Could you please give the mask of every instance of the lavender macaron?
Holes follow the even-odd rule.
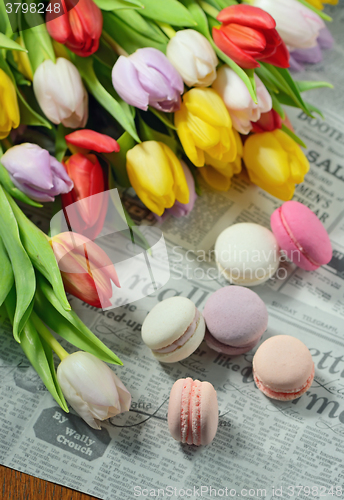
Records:
[[[208,298],[203,313],[206,324],[206,329],[205,340],[209,347],[214,350],[229,355],[239,355],[247,352],[257,345],[268,324],[268,314],[267,309],[264,303],[258,295],[250,289],[244,287],[232,285],[219,289]]]

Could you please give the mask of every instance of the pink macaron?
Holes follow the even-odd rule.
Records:
[[[291,261],[299,267],[309,271],[314,270],[327,263],[332,259],[332,246],[327,232],[320,220],[317,217],[308,207],[296,201],[288,201],[274,211],[271,217],[271,227],[281,249]]]
[[[206,329],[205,340],[209,347],[214,350],[229,355],[239,355],[250,351],[259,341],[266,329],[268,324],[268,314],[266,306],[260,297],[249,288],[232,285],[219,289],[208,298],[203,313],[206,324]]]
[[[273,399],[284,401],[294,400],[306,392],[310,387],[314,378],[314,363],[310,352],[306,345],[297,338],[287,335],[278,335],[265,340],[258,349],[253,359],[253,372],[254,380],[258,388],[267,396]]]
[[[194,381],[190,378],[176,380],[171,390],[168,409],[168,425],[170,433],[175,440],[190,444],[199,445],[205,445],[210,444],[215,437],[218,425],[218,405],[216,392],[212,384],[206,382]]]

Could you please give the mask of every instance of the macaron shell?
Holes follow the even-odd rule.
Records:
[[[206,330],[205,337],[205,341],[209,347],[213,350],[217,352],[222,353],[227,355],[236,356],[243,354],[250,351],[252,349],[259,343],[260,338],[253,342],[244,346],[240,347],[236,347],[227,345],[222,343],[217,340],[210,334],[208,330]]]
[[[218,405],[216,392],[212,384],[206,382],[194,381],[190,378],[176,380],[171,390],[168,409],[168,425],[170,433],[175,440],[190,444],[203,445],[209,444],[215,437],[218,425]]]
[[[192,354],[199,346],[202,342],[204,338],[205,332],[205,323],[204,319],[202,315],[200,315],[199,322],[195,331],[191,338],[182,346],[178,347],[176,350],[169,353],[161,354],[163,353],[153,352],[154,357],[159,361],[165,363],[171,363],[180,361],[186,358]]]
[[[159,303],[149,312],[142,325],[142,338],[145,344],[151,349],[161,349],[171,344],[183,335],[192,322],[195,316],[196,308],[193,302],[187,298],[178,296],[164,300]]]
[[[291,393],[301,390],[306,384],[314,369],[314,363],[310,351],[299,339],[286,335],[280,335],[269,338],[261,344],[254,356],[253,361],[253,372],[264,387],[275,392]]]
[[[285,203],[278,209],[274,211],[271,217],[271,227],[281,248],[286,254],[288,258],[301,268],[307,270],[314,270],[330,261],[332,257],[332,246],[326,229],[316,215],[307,207],[301,203],[292,200]]]
[[[208,382],[202,382],[201,393],[201,444],[204,445],[210,444],[213,440],[216,434],[218,426],[218,406],[217,395],[213,385]]]
[[[251,223],[239,223],[231,226],[223,231],[216,240],[215,247],[216,262],[220,271],[229,282],[240,285],[253,286],[260,284],[268,280],[277,270],[279,263],[279,247],[276,238],[270,230],[257,224]]]
[[[268,311],[262,299],[254,292],[248,288],[237,286],[227,286],[218,290],[209,297],[205,305],[203,313],[209,333],[214,338],[215,344],[219,346],[222,344],[236,348],[248,347],[248,349],[241,352],[246,352],[256,345],[259,340],[266,329],[268,324]],[[210,338],[206,335],[206,340]]]

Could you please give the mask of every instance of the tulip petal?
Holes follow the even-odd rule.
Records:
[[[231,120],[228,112],[221,98],[216,91],[210,88],[200,89],[195,88],[184,94],[183,99],[185,105],[188,111],[202,120],[215,127],[231,127]]]
[[[122,99],[128,103],[136,107],[145,111],[148,109],[149,99],[149,95],[143,88],[139,80],[138,71],[128,57],[120,56],[113,67],[112,74],[112,82],[115,89]]]
[[[183,147],[186,154],[191,161],[195,166],[200,167],[204,165],[204,154],[202,150],[196,147],[195,142],[193,136],[190,131],[187,124],[187,112],[186,108],[184,104],[182,104],[180,111],[176,112],[174,118],[177,129],[178,135]]]
[[[214,41],[217,47],[240,66],[245,69],[252,69],[260,66],[258,62],[250,55],[245,51],[241,49],[231,42],[227,36],[222,32],[221,28],[213,27],[212,33]]]
[[[245,26],[241,26],[237,24],[231,24],[222,26],[221,30],[232,43],[243,50],[247,50],[256,52],[260,52],[264,50],[266,46],[266,41],[265,36],[261,32],[249,27]]]
[[[87,129],[83,129],[71,133],[65,136],[65,139],[68,144],[85,149],[94,151],[100,153],[120,152],[120,147],[116,140],[111,137],[107,135],[96,132],[92,130]]]
[[[221,173],[210,165],[207,165],[199,169],[201,175],[207,184],[218,191],[226,191],[230,188],[231,182],[231,176],[226,176]]]
[[[221,22],[226,24],[230,23],[234,23],[254,28],[267,29],[274,29],[276,25],[275,20],[268,13],[261,9],[254,6],[248,5],[233,5],[223,9],[217,17],[217,20]]]
[[[161,142],[160,144],[164,151],[167,158],[168,158],[174,181],[173,190],[174,191],[176,200],[186,205],[189,201],[189,190],[183,168],[180,161],[170,148]]]

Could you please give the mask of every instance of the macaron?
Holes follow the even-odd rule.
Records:
[[[266,281],[274,275],[279,265],[279,246],[275,237],[270,230],[260,225],[252,223],[237,223],[224,230],[218,237],[215,244],[215,257],[217,265],[221,273],[230,283],[247,286],[253,286],[258,285]]]
[[[187,298],[178,296],[164,300],[159,303],[149,312],[142,325],[142,338],[145,344],[151,349],[153,354],[159,361],[167,363],[180,361],[186,358],[194,352],[204,339],[205,329],[205,323],[203,317],[192,301]]]
[[[218,408],[217,395],[213,385],[207,382],[194,381],[190,378],[176,380],[171,390],[168,409],[168,424],[169,430],[173,438],[178,441],[199,446],[210,444],[215,437],[218,425]]]
[[[206,324],[206,329],[205,340],[209,347],[215,351],[230,355],[239,355],[249,351],[256,345],[267,328],[268,322],[268,311],[262,299],[254,292],[248,288],[237,286],[227,286],[218,290],[209,297],[204,308],[203,314]]]
[[[332,259],[332,246],[327,231],[316,215],[306,206],[296,201],[289,201],[284,203],[278,209],[274,211],[271,217],[271,228],[282,250],[291,261],[299,267],[305,270],[314,270],[327,263]]]
[[[270,338],[261,344],[256,353],[253,359],[253,372],[254,380],[258,388],[267,396],[273,399],[284,401],[294,400],[306,392],[310,387],[314,378],[314,363],[310,352],[306,345],[298,339],[288,335],[279,335]]]

